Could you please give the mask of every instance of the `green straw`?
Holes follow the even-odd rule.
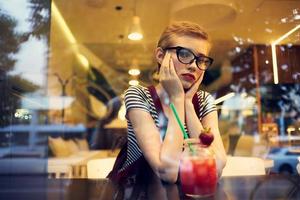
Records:
[[[174,104],[172,103],[170,103],[170,106],[172,110],[179,125],[183,134],[185,140],[186,139],[188,138],[188,135],[186,131],[185,130],[184,126],[181,121],[179,117],[176,109]],[[195,151],[192,147],[190,143],[188,143],[188,144],[190,151],[193,151],[191,152],[195,153]]]
[[[172,110],[179,125],[183,134],[185,140],[186,139],[188,138],[188,135],[185,130],[184,126],[181,121],[179,117],[176,109],[174,104],[172,103],[170,103],[170,106]]]

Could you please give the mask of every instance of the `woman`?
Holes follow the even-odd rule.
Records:
[[[197,138],[201,132],[205,127],[210,127],[215,139],[212,145],[216,155],[218,166],[219,176],[226,162],[226,154],[222,142],[218,128],[218,118],[215,104],[211,95],[203,91],[197,92],[204,75],[205,71],[212,63],[213,59],[208,57],[211,46],[207,34],[199,25],[189,22],[174,22],[165,29],[161,36],[156,49],[155,54],[159,70],[159,84],[154,87],[132,86],[125,93],[126,114],[128,125],[128,139],[127,146],[120,152],[124,156],[119,155],[113,170],[108,177],[114,180],[121,180],[127,177],[135,178],[142,174],[146,174],[152,171],[162,180],[168,182],[176,182],[178,178],[180,159],[183,147],[184,138],[176,119],[169,106],[170,103],[174,103],[181,121],[185,123],[190,138]],[[197,100],[193,104],[193,98]]]

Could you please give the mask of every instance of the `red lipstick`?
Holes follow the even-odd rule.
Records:
[[[189,73],[184,73],[186,74],[182,74],[183,79],[187,80],[188,81],[195,81],[196,79],[194,75]]]

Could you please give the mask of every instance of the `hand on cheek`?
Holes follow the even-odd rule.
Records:
[[[184,91],[180,80],[175,70],[173,61],[170,53],[168,52],[166,52],[166,53],[161,64],[160,72],[159,77],[160,84],[162,85],[164,89],[168,94],[169,98],[176,98],[184,95]]]
[[[186,91],[185,95],[185,99],[188,100],[192,100],[193,97],[196,93],[197,92],[200,85],[203,79],[204,73],[202,73],[196,82]]]

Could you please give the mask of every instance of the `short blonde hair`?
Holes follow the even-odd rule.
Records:
[[[195,23],[188,21],[174,21],[168,25],[162,33],[159,40],[157,44],[157,47],[164,49],[168,47],[174,45],[172,44],[173,40],[172,39],[177,36],[190,36],[201,39],[202,40],[207,40],[211,47],[211,44],[210,39],[208,33],[199,25]],[[157,63],[158,65],[157,71],[159,71],[160,67],[160,63]]]
[[[174,38],[174,36],[190,36],[198,38],[204,40],[208,41],[210,43],[209,37],[207,32],[199,25],[195,23],[187,21],[174,21],[166,27],[164,31],[162,33],[158,42],[157,47],[165,48],[172,44],[172,38]]]

